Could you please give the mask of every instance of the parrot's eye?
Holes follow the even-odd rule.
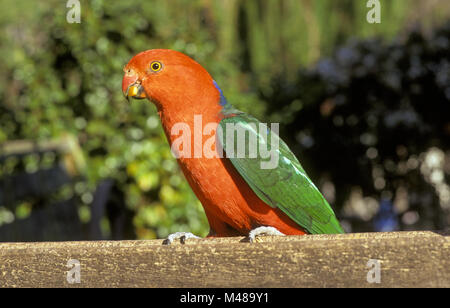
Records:
[[[158,61],[155,61],[150,64],[150,68],[152,72],[157,72],[161,70],[162,68],[162,63]]]

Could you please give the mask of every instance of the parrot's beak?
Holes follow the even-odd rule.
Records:
[[[138,78],[137,75],[131,75],[125,74],[122,81],[122,90],[124,95],[129,102],[129,98],[142,99],[146,98],[146,95],[143,86],[142,87],[141,82]]]

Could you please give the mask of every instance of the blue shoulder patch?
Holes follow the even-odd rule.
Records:
[[[220,106],[224,106],[228,104],[228,103],[223,93],[223,92],[216,82],[217,81],[213,80],[214,86],[216,87],[220,94],[220,100],[219,102]]]

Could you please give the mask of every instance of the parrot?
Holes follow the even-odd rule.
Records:
[[[172,149],[178,145],[183,152],[192,155],[175,155],[182,172],[204,209],[210,229],[207,237],[248,236],[252,242],[257,236],[272,235],[340,234],[344,232],[328,202],[310,179],[296,157],[286,144],[276,133],[252,116],[236,109],[227,100],[222,90],[206,69],[193,59],[181,52],[169,49],[152,49],[136,54],[124,67],[124,75],[122,81],[122,91],[127,100],[134,99],[146,99],[155,105],[165,134]],[[245,129],[246,136],[273,148],[278,159],[276,165],[269,168],[262,166],[267,157],[246,155],[234,155],[237,139],[233,144],[234,131],[227,130],[230,125],[236,129]],[[190,237],[199,238],[189,232],[176,232],[167,238],[169,244],[176,240],[182,241]],[[180,127],[191,133],[182,146],[179,145]],[[205,148],[211,148],[219,153],[221,148],[223,155],[197,155]],[[195,131],[200,124],[200,132],[207,133],[210,138],[198,141]],[[264,127],[258,131],[255,127]],[[188,148],[193,145],[194,151]]]

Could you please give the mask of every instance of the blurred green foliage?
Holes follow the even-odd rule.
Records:
[[[203,236],[208,232],[207,221],[200,204],[179,171],[161,128],[156,110],[150,103],[141,101],[128,104],[121,93],[122,67],[138,52],[154,48],[170,48],[186,53],[205,66],[221,86],[230,102],[237,107],[262,119],[270,118],[266,111],[269,103],[260,98],[272,94],[271,81],[275,76],[294,76],[300,66],[312,64],[324,55],[330,54],[335,47],[352,36],[361,37],[377,36],[392,37],[417,20],[428,26],[448,16],[449,1],[434,1],[408,0],[382,1],[382,24],[368,24],[366,1],[356,0],[305,0],[265,1],[247,0],[107,1],[101,0],[81,1],[81,24],[71,24],[66,21],[66,1],[3,0],[0,5],[0,136],[0,142],[16,139],[44,140],[59,137],[69,133],[77,136],[87,161],[87,185],[78,185],[75,191],[83,203],[80,214],[85,220],[89,218],[88,207],[97,184],[101,179],[113,178],[124,193],[127,207],[135,213],[134,226],[138,238],[164,237],[171,232],[187,230]],[[19,214],[24,216],[29,209],[28,204]],[[32,157],[28,168],[36,169]]]

